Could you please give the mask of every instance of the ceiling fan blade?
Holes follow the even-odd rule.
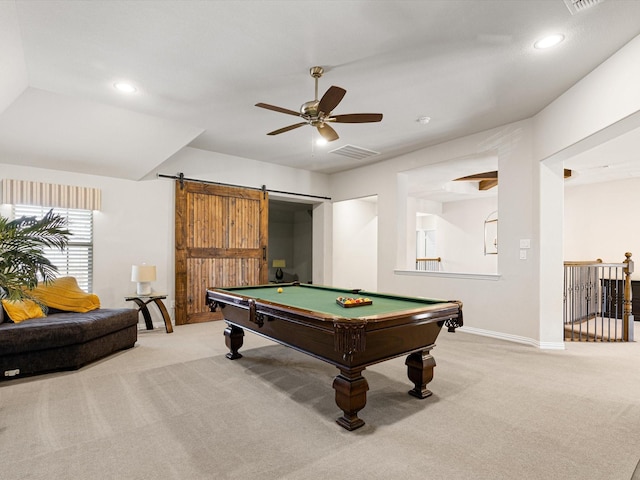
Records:
[[[498,179],[498,171],[489,171],[491,172],[486,172],[467,176],[458,178],[453,181],[470,181],[489,180]]]
[[[497,186],[498,184],[498,179],[496,178],[497,179],[484,180],[480,180],[479,182],[478,189],[481,191],[485,191]]]
[[[321,99],[318,105],[318,111],[322,112],[326,115],[329,115],[332,110],[338,105],[346,93],[346,91],[340,87],[335,86],[331,86],[325,93]]]
[[[498,171],[491,171],[487,172],[471,175],[454,179],[454,181],[478,181],[478,189],[482,191],[488,190],[498,185]],[[564,179],[572,177],[572,169],[564,169]]]
[[[254,105],[257,107],[263,108],[274,111],[291,115],[297,116],[301,116],[302,115],[298,112],[288,109],[268,104],[262,103],[258,103]]]
[[[300,127],[304,125],[307,125],[307,122],[301,122],[301,123],[290,125],[271,132],[267,133],[267,135],[277,135]]]
[[[338,139],[339,137],[337,133],[332,127],[324,123],[317,126],[317,129],[321,136],[328,142],[330,142]]]
[[[471,175],[454,179],[454,181],[478,181],[478,189],[481,191],[485,191],[495,187],[498,185],[498,171],[490,171],[482,173]]]
[[[384,116],[382,114],[372,113],[361,113],[359,114],[349,114],[337,115],[333,116],[325,120],[340,123],[359,123],[380,122]]]

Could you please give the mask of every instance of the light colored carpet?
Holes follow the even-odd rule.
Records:
[[[349,433],[334,422],[339,414],[331,385],[337,368],[247,332],[241,360],[226,360],[222,322],[178,326],[172,335],[161,330],[141,331],[136,347],[75,371],[0,383],[0,479],[327,479],[331,478],[452,480],[461,479],[531,479],[630,480],[640,457],[640,344],[567,343],[566,351],[541,351],[530,347],[468,334],[442,332],[433,353],[437,363],[431,397],[421,401],[406,394],[410,388],[403,357],[371,367],[363,372],[370,385],[367,406],[359,414],[367,423],[362,429]]]

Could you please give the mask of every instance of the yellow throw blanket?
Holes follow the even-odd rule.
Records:
[[[100,308],[100,301],[97,295],[84,292],[78,285],[75,277],[61,277],[48,284],[42,284],[31,291],[32,295],[46,306],[60,310],[74,312],[86,312]]]

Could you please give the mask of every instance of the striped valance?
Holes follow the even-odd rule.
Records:
[[[28,181],[8,179],[2,179],[2,203],[7,204],[36,205],[47,207],[68,208],[73,209],[96,210],[101,210],[101,190],[93,188]]]

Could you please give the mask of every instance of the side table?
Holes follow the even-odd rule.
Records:
[[[139,307],[138,312],[142,312],[145,322],[147,330],[153,330],[153,324],[149,310],[147,305],[152,302],[156,304],[163,318],[165,325],[166,333],[172,333],[173,329],[170,317],[166,308],[162,300],[166,298],[166,295],[156,295],[152,294],[150,295],[138,295],[125,297],[125,301],[134,301]]]

